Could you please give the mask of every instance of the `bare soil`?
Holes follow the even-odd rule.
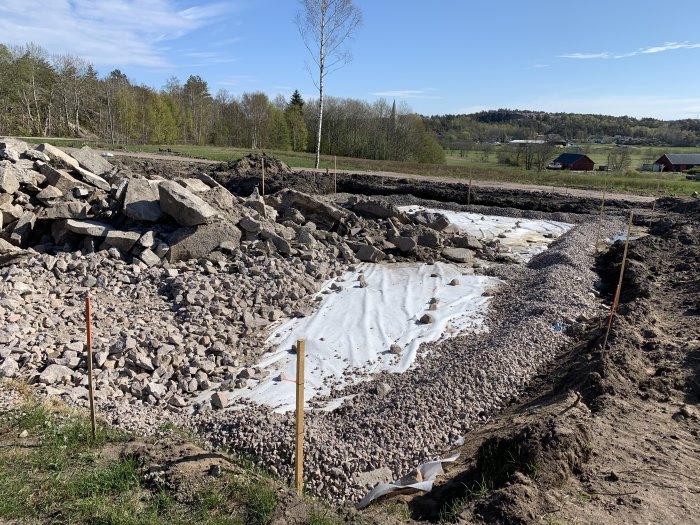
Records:
[[[448,468],[446,478],[429,494],[396,496],[391,499],[405,501],[414,520],[444,520],[462,523],[561,524],[700,523],[700,324],[700,230],[698,201],[668,201],[662,204],[668,209],[685,211],[682,215],[667,211],[651,228],[651,235],[630,243],[629,263],[623,283],[622,298],[606,350],[602,351],[606,318],[599,321],[603,327],[582,335],[578,343],[530,385],[529,394],[485,426],[468,434],[460,460]],[[616,284],[622,255],[621,241],[598,259],[599,270],[611,299]]]
[[[590,211],[600,204],[601,192],[592,190],[550,187],[513,183],[485,181],[473,181],[471,193],[468,184],[464,179],[389,172],[358,173],[346,170],[338,170],[336,177],[324,170],[270,170],[269,164],[266,173],[266,193],[272,193],[284,188],[290,188],[313,193],[332,193],[337,188],[337,192],[356,193],[369,195],[412,194],[420,198],[446,200],[463,204],[494,205],[494,195],[506,193],[512,195],[514,199],[528,198],[537,203],[537,208],[529,207],[521,209],[538,209],[542,211],[574,211],[578,200],[591,201]],[[162,176],[168,178],[204,170],[219,175],[219,181],[236,193],[248,195],[253,189],[261,185],[261,169],[236,170],[235,162],[223,163],[201,159],[143,152],[121,152],[109,162],[130,168],[140,173]],[[654,197],[627,193],[609,193],[606,198],[612,207],[636,205],[650,205]]]

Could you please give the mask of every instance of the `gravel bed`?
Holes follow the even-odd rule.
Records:
[[[553,323],[561,323],[575,330],[584,328],[586,322],[602,308],[595,291],[597,278],[593,268],[593,247],[598,225],[590,221],[579,225],[550,246],[549,250],[533,258],[528,265],[492,265],[490,272],[505,281],[493,301],[486,320],[490,332],[478,335],[468,335],[428,345],[430,353],[419,359],[413,369],[403,374],[385,374],[373,381],[347,388],[334,395],[357,395],[332,413],[315,412],[307,415],[306,454],[307,484],[313,492],[337,501],[358,500],[373,484],[403,475],[419,463],[445,453],[453,442],[476,425],[486,422],[493,414],[521,392],[527,381],[562,350],[570,339],[564,332],[556,330]],[[292,414],[278,415],[261,408],[252,407],[242,411],[204,415],[196,424],[211,442],[251,454],[276,474],[292,477],[294,423]],[[604,234],[609,235],[621,228],[622,222],[613,219],[605,225]],[[388,394],[378,395],[378,383],[391,387]]]

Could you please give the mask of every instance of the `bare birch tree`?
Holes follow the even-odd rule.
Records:
[[[327,74],[338,69],[351,60],[350,51],[344,48],[344,44],[362,22],[362,14],[359,8],[353,4],[351,0],[299,0],[303,8],[297,13],[296,22],[305,45],[318,69],[318,82],[316,86],[319,90],[319,103],[315,168],[319,167],[320,157],[324,100],[324,81]]]

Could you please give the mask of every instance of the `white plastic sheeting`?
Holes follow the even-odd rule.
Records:
[[[258,364],[268,377],[252,388],[233,392],[232,397],[242,397],[270,406],[278,412],[295,410],[295,392],[296,356],[290,351],[298,339],[305,339],[306,358],[305,397],[307,401],[319,393],[329,394],[331,383],[345,385],[369,379],[372,374],[380,371],[403,372],[414,362],[420,344],[480,328],[489,298],[482,293],[499,281],[495,278],[463,274],[467,269],[455,265],[439,263],[433,265],[409,263],[384,266],[366,263],[359,265],[357,271],[344,274],[342,282],[332,281],[326,283],[322,291],[328,289],[333,282],[343,287],[342,291],[327,293],[314,315],[305,318],[288,320],[276,328],[267,341],[275,349]],[[399,356],[389,353],[391,344],[398,344],[403,350]],[[423,324],[418,321],[427,312],[434,318],[431,324]],[[438,308],[432,312],[428,310],[431,298],[438,298]],[[357,280],[361,272],[369,286],[361,289]],[[457,278],[460,284],[453,286],[448,283]]]
[[[432,490],[435,479],[440,475],[445,474],[441,464],[455,461],[459,458],[460,454],[456,454],[447,458],[425,463],[418,466],[417,470],[420,474],[420,480],[411,479],[407,480],[403,478],[388,484],[380,484],[374,487],[357,505],[357,509],[362,509],[368,506],[374,500],[382,496],[395,492],[399,490],[412,489],[428,492]]]
[[[463,232],[473,236],[480,240],[492,240],[498,238],[501,244],[509,248],[514,256],[521,261],[526,262],[535,255],[546,250],[548,244],[569,230],[574,225],[562,222],[493,216],[471,213],[428,208],[417,206],[403,206],[398,208],[405,213],[425,212],[440,213],[446,216],[448,220]],[[506,237],[499,237],[502,233]]]
[[[328,395],[332,386],[343,386],[371,379],[372,375],[381,371],[404,372],[414,363],[420,344],[483,329],[482,323],[489,299],[482,294],[499,281],[493,278],[473,275],[467,268],[451,264],[402,263],[389,265],[369,264],[358,265],[357,271],[345,274],[340,283],[336,280],[325,283],[321,292],[323,299],[314,314],[305,318],[288,320],[276,326],[266,342],[272,348],[257,365],[264,370],[264,379],[248,388],[231,391],[229,395],[234,410],[240,407],[234,400],[241,398],[269,406],[277,412],[287,412],[295,409],[296,356],[290,351],[298,339],[306,339],[305,401],[319,394]],[[523,261],[546,249],[547,244],[570,229],[571,225],[559,222],[508,218],[411,206],[399,208],[405,212],[425,211],[442,213],[461,230],[480,239],[498,239],[504,245],[510,247],[513,255]],[[323,409],[331,410],[340,406],[344,400],[333,400]],[[423,324],[418,321],[427,312],[434,318],[431,324]],[[398,357],[388,351],[392,344],[398,344],[402,350]],[[362,273],[369,286],[360,289],[357,279]],[[431,312],[428,305],[433,297],[438,300],[438,308]],[[328,290],[334,282],[343,287],[341,292]],[[458,286],[448,285],[452,279],[459,279]]]

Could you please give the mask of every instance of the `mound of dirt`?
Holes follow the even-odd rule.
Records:
[[[241,158],[237,160],[222,164],[218,167],[223,169],[214,168],[215,171],[232,171],[239,175],[256,175],[262,173],[263,167],[265,171],[266,175],[291,174],[293,171],[287,164],[275,158],[264,153],[254,153]]]
[[[700,218],[700,201],[697,197],[693,198],[691,197],[687,198],[671,197],[663,197],[657,200],[657,204],[658,208],[664,210],[685,215],[687,217],[695,217],[696,219]]]
[[[250,154],[242,158],[213,166],[210,172],[212,177],[219,183],[235,194],[243,196],[250,195],[255,189],[262,190],[262,169],[264,163],[265,173],[265,194],[275,193],[284,189],[291,189],[307,193],[326,194],[333,192],[333,179],[320,174],[294,171],[285,163],[271,156],[262,153],[260,154]]]

